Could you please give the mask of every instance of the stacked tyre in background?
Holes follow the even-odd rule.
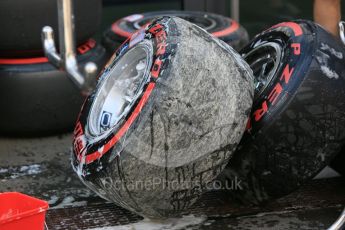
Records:
[[[54,31],[58,32],[57,19],[57,10],[56,1],[34,0],[30,1],[16,0],[5,0],[0,2],[0,23],[3,32],[0,37],[0,106],[2,111],[0,115],[0,135],[40,135],[51,134],[71,130],[74,126],[77,115],[84,99],[68,78],[65,72],[60,71],[50,64],[45,57],[42,49],[41,34],[42,27],[49,25],[53,27]],[[102,5],[100,0],[90,0],[86,1],[76,0],[75,5],[76,37],[78,60],[81,65],[91,61],[95,62],[101,69],[106,60],[106,53],[103,47],[96,43],[92,38],[100,25]]]
[[[157,11],[155,12],[150,12],[139,14],[134,14],[120,19],[113,23],[104,33],[102,43],[109,52],[115,52],[118,47],[127,39],[131,37],[137,30],[144,27],[156,18],[164,16],[171,16],[178,17],[195,24],[199,26],[223,41],[230,45],[236,50],[240,50],[244,45],[248,43],[249,39],[247,31],[236,21],[221,15],[206,12],[184,11]]]

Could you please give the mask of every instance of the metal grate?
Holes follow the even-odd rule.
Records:
[[[197,216],[204,215],[216,221],[220,220],[228,219],[228,221],[236,217],[252,215],[264,212],[297,211],[323,209],[335,207],[340,207],[345,205],[345,181],[341,178],[334,179],[314,180],[299,190],[285,197],[261,207],[241,205],[235,200],[230,198],[228,193],[221,191],[206,193],[189,211],[183,214],[192,214]],[[92,228],[122,225],[133,223],[142,220],[143,218],[126,210],[109,203],[98,201],[82,207],[73,207],[61,209],[52,209],[48,211],[46,220],[49,229],[88,229]]]

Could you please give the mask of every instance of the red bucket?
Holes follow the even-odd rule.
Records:
[[[0,230],[19,230],[23,229],[34,230],[44,230],[45,214],[49,206],[47,202],[20,193],[14,192],[7,192],[5,193],[0,193]]]

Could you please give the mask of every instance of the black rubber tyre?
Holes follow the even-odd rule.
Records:
[[[43,54],[42,50],[41,33],[43,27],[47,25],[52,26],[55,32],[56,42],[58,43],[57,1],[35,0],[2,0],[0,3],[0,27],[2,31],[0,38],[0,57],[13,57],[17,58],[22,57],[27,57],[42,56]],[[75,23],[77,44],[80,45],[84,43],[95,34],[100,24],[101,18],[102,2],[98,0],[75,0],[75,5],[74,9],[75,13]]]
[[[73,130],[82,101],[84,100],[79,91],[68,78],[64,72],[58,70],[49,63],[46,58],[7,59],[0,59],[0,106],[3,110],[0,114],[0,135],[24,136],[33,135],[43,135],[57,133],[70,130]],[[78,49],[78,60],[81,64],[85,64],[90,61],[97,63],[99,67],[103,66],[106,60],[106,53],[104,48],[96,44],[94,40],[90,40]]]
[[[301,20],[301,21],[281,23],[256,36],[241,52],[245,59],[254,71],[256,82],[261,73],[268,73],[272,70],[272,79],[268,78],[265,87],[257,88],[251,118],[239,149],[234,155],[220,179],[241,180],[242,189],[232,191],[232,195],[244,201],[255,203],[259,203],[271,198],[280,197],[289,193],[296,189],[303,183],[317,175],[335,156],[340,150],[345,138],[345,78],[344,63],[345,51],[342,44],[337,41],[328,33],[319,26],[311,22]],[[274,61],[266,61],[274,55],[261,55],[269,50],[268,44],[273,44],[281,50],[281,57]],[[273,63],[277,63],[276,72],[273,67]]]
[[[85,103],[75,130],[73,162],[75,170],[86,185],[101,196],[118,204],[125,208],[149,217],[171,216],[188,207],[207,189],[207,185],[222,171],[240,140],[243,134],[252,103],[253,89],[253,79],[249,67],[231,47],[207,33],[199,27],[182,19],[174,17],[164,17],[148,26],[147,30],[141,30],[123,45],[114,56],[115,60],[110,62],[101,76],[96,90]],[[111,124],[109,123],[117,113],[113,112],[116,100],[112,98],[108,99],[118,88],[106,89],[125,82],[122,77],[127,76],[124,72],[139,74],[138,67],[142,60],[136,62],[137,71],[131,72],[133,58],[140,56],[137,52],[152,48],[152,52],[146,53],[146,75],[141,75],[142,90],[136,91],[138,96],[127,107],[117,106],[125,111],[122,118]],[[110,112],[105,108],[112,104]],[[154,182],[154,187],[147,184]]]
[[[172,16],[179,17],[196,24],[210,33],[229,44],[236,50],[240,50],[244,45],[248,43],[249,39],[247,31],[235,21],[221,15],[211,13],[190,11],[159,11],[155,12],[151,12],[131,15],[120,19],[112,24],[112,26],[103,33],[102,43],[110,53],[115,52],[118,47],[129,37],[136,31],[154,19],[163,16]]]
[[[345,177],[345,147],[343,147],[341,151],[335,158],[331,163],[330,166],[333,169],[344,177]]]

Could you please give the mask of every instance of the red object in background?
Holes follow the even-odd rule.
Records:
[[[14,192],[7,192],[5,193],[0,193],[0,230],[19,230],[23,229],[30,230],[43,230],[45,221],[45,213],[49,206],[47,202],[20,193]]]

